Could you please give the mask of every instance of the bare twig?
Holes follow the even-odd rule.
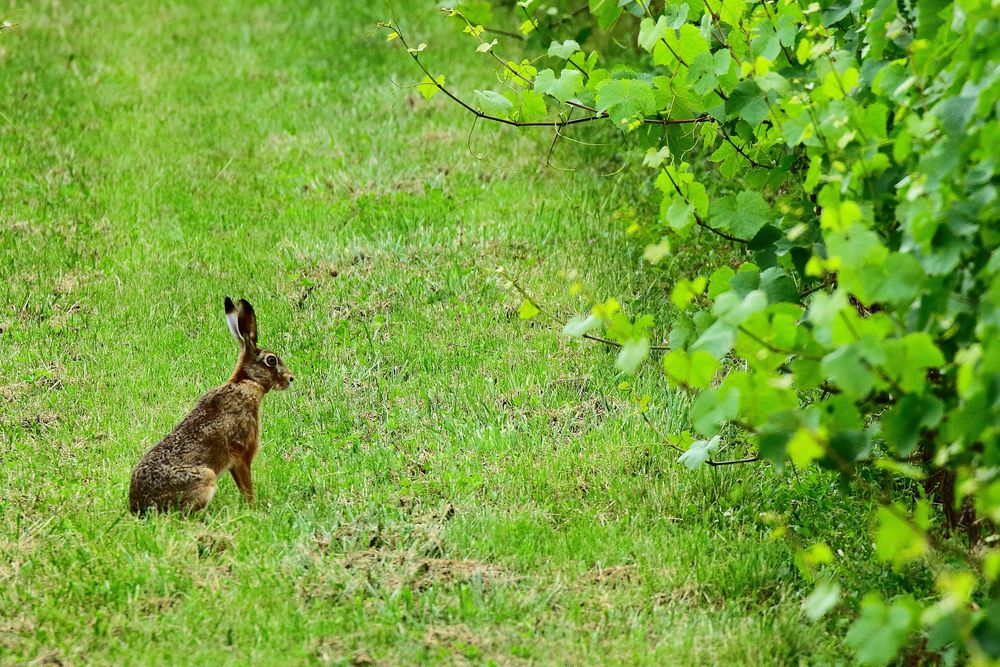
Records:
[[[651,420],[646,412],[642,412],[642,416],[647,425],[651,428],[661,441],[676,452],[684,454],[684,451],[669,441],[669,440]],[[743,459],[738,459],[718,461],[708,459],[704,462],[710,466],[715,467],[740,464],[755,462],[759,460],[759,456],[754,455]]]
[[[428,85],[433,85],[448,97],[478,118],[515,127],[555,127],[559,128],[607,119],[610,115],[606,112],[599,112],[594,115],[579,118],[556,121],[535,121],[531,122],[517,121],[487,114],[472,106],[453,93],[435,78],[419,58],[418,52],[410,48],[397,23],[390,25],[410,57],[425,74],[429,80]],[[695,118],[683,119],[671,119],[644,117],[640,122],[644,124],[667,126],[706,122],[712,122],[711,117],[703,115]],[[590,110],[592,108],[570,102],[571,106]]]

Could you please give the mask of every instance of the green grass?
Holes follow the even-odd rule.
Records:
[[[841,637],[848,613],[819,625],[806,622],[798,608],[812,585],[797,572],[787,542],[770,540],[761,512],[786,513],[807,542],[824,539],[843,551],[844,577],[895,579],[869,566],[859,501],[850,513],[826,476],[805,472],[799,482],[762,467],[687,472],[646,427],[602,347],[569,342],[543,323],[518,321],[518,300],[492,273],[502,264],[562,314],[580,308],[567,291],[564,271],[577,268],[591,285],[662,315],[669,271],[652,288],[612,212],[619,192],[601,164],[569,173],[545,168],[546,135],[476,132],[470,143],[490,156],[480,161],[469,152],[471,120],[441,99],[427,103],[391,85],[419,79],[403,54],[373,30],[379,3],[95,2],[20,2],[7,14],[19,29],[0,34],[0,564],[0,664],[57,658],[67,664],[340,664],[494,662],[501,664],[822,664],[845,660]],[[264,400],[262,450],[253,469],[259,502],[248,508],[227,477],[207,511],[195,517],[158,516],[139,521],[125,512],[130,468],[209,388],[226,380],[237,353],[224,323],[222,298],[247,297],[258,311],[261,343],[280,353],[297,376],[293,390]],[[490,73],[461,46],[449,45],[426,2],[397,7],[456,86],[482,86]],[[655,397],[653,416],[666,430],[683,424],[683,406],[648,369],[632,382]]]

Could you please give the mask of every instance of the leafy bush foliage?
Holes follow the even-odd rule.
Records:
[[[656,265],[678,244],[701,244],[714,237],[739,248],[740,263],[713,267],[675,283],[670,299],[676,308],[666,346],[650,340],[651,318],[629,319],[615,300],[594,304],[589,313],[565,325],[567,335],[592,337],[619,346],[618,369],[631,373],[654,352],[668,383],[692,394],[689,432],[671,436],[689,468],[708,463],[724,441],[745,442],[775,466],[823,465],[868,490],[880,505],[873,525],[876,556],[898,569],[924,567],[933,571],[940,595],[931,600],[866,598],[846,641],[863,664],[886,664],[908,646],[982,664],[1000,660],[1000,552],[991,545],[1000,516],[1000,226],[996,165],[1000,152],[1000,16],[986,0],[840,0],[806,4],[793,0],[669,0],[663,5],[632,0],[591,0],[586,8],[527,0],[506,11],[481,0],[450,2],[444,12],[499,71],[501,87],[464,96],[451,90],[394,21],[386,24],[426,76],[418,89],[427,98],[441,91],[481,118],[511,125],[566,128],[585,123],[609,124],[646,149],[644,165],[661,196],[658,218],[636,225],[650,237],[643,260]],[[799,554],[818,584],[803,609],[815,620],[837,604],[841,587],[822,573],[831,551],[822,543]],[[511,59],[500,54],[501,44],[518,40],[530,57]],[[515,34],[492,31],[500,14],[518,19]],[[538,315],[542,306],[528,299],[520,312],[525,319]]]

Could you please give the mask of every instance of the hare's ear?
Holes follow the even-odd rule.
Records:
[[[227,296],[224,303],[227,324],[230,331],[236,340],[242,344],[243,342],[239,329],[238,322],[238,314],[237,309],[231,299]]]
[[[239,301],[238,316],[237,318],[239,331],[246,343],[255,348],[257,345],[257,325],[255,313],[251,304],[243,298]]]

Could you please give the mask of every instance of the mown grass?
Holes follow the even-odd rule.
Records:
[[[65,664],[333,664],[492,662],[503,664],[819,664],[844,660],[840,637],[847,614],[817,625],[805,622],[798,607],[812,585],[795,569],[787,543],[770,539],[761,512],[786,513],[805,541],[828,539],[841,553],[843,577],[898,582],[867,565],[863,500],[838,497],[826,476],[804,470],[798,482],[763,467],[687,472],[644,424],[603,348],[567,341],[541,322],[519,323],[516,298],[492,273],[502,264],[562,313],[574,312],[563,272],[577,268],[590,284],[661,314],[670,274],[650,285],[612,213],[620,196],[599,165],[569,173],[545,168],[546,137],[505,131],[496,143],[445,102],[427,103],[390,83],[418,80],[405,58],[372,29],[380,8],[365,3],[30,2],[7,5],[17,29],[0,38],[0,664],[58,660]],[[247,508],[227,477],[209,509],[197,517],[159,516],[138,520],[124,512],[130,468],[210,387],[225,380],[237,353],[222,319],[226,294],[254,302],[264,344],[278,351],[297,375],[294,390],[265,399],[262,450],[254,468],[258,503]],[[481,84],[484,73],[461,46],[451,45],[423,2],[396,7],[434,48],[451,81]],[[636,391],[655,395],[653,417],[666,429],[682,425],[683,399],[668,395],[652,369],[632,380]],[[479,161],[468,142],[492,154]]]

